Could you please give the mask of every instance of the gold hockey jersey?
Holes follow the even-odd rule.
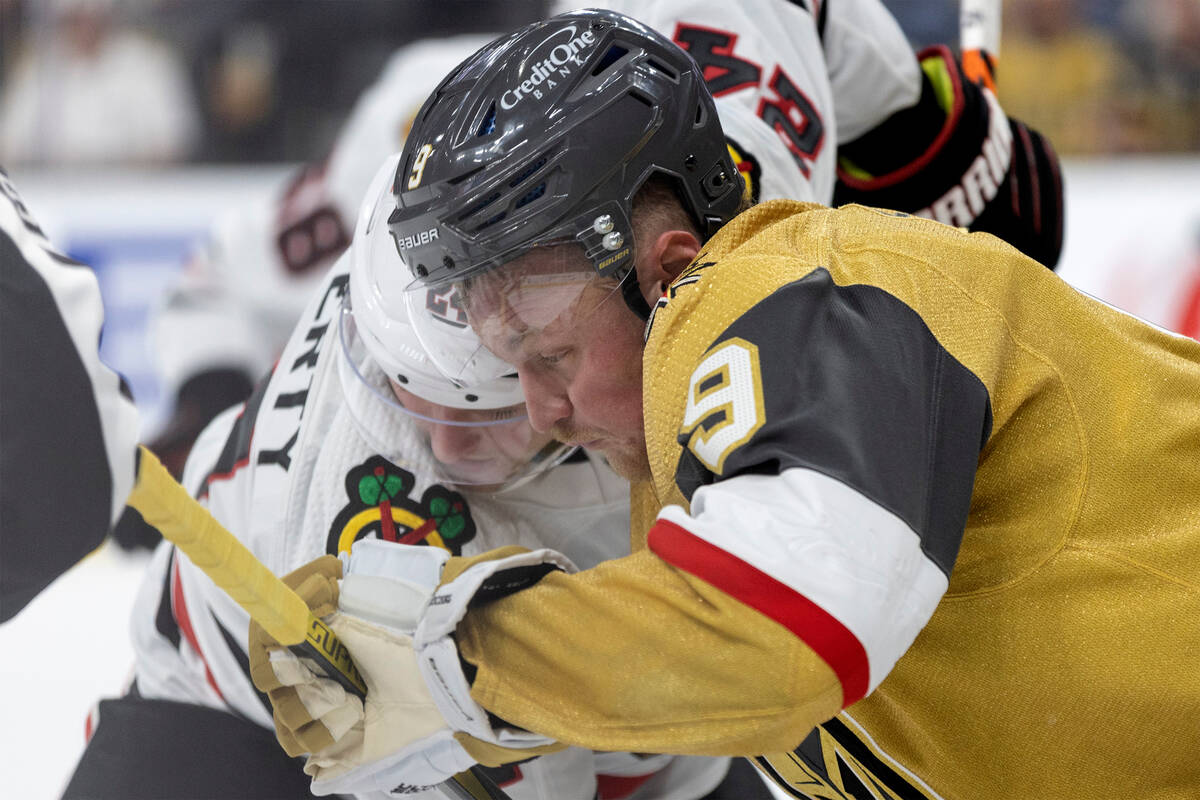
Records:
[[[634,554],[573,576],[551,575],[535,587],[472,612],[458,631],[463,655],[479,667],[472,693],[488,710],[516,724],[595,749],[759,756],[758,765],[796,798],[1188,798],[1200,793],[1200,344],[1154,328],[1085,296],[995,238],[856,205],[836,210],[779,200],[753,209],[725,227],[654,308],[644,356],[644,413],[653,484],[634,488]]]

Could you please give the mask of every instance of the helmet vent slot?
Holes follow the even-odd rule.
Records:
[[[638,102],[652,111],[656,109],[656,105],[653,99],[635,89],[628,92],[627,97]]]
[[[501,194],[499,191],[495,191],[483,200],[470,208],[470,209],[459,217],[460,221],[464,220],[476,214],[495,201],[500,198]]]
[[[662,62],[652,57],[648,57],[645,61],[646,66],[662,73],[672,80],[677,82],[679,78],[678,72],[672,68],[666,65]]]
[[[547,156],[543,155],[510,180],[507,185],[511,188],[515,188],[544,166],[548,160]]]
[[[482,137],[490,135],[495,129],[496,125],[496,105],[493,101],[488,110],[477,131],[477,137]]]
[[[612,44],[602,58],[598,61],[595,67],[592,71],[591,75],[596,76],[605,71],[629,52],[628,49],[616,44]]]
[[[485,221],[476,227],[476,231],[484,229],[502,221],[506,216],[508,212],[502,212]]]
[[[514,210],[522,207],[541,197],[546,192],[546,182],[544,181],[529,191],[518,200],[514,206]]]

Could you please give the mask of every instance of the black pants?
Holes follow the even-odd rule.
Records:
[[[730,769],[723,781],[711,792],[701,800],[772,800],[773,796],[766,785],[760,772],[745,758],[736,758],[732,761]]]
[[[129,696],[100,702],[98,723],[63,795],[63,800],[286,800],[312,797],[309,777],[303,773],[303,760],[287,757],[271,731],[227,712],[191,704]]]
[[[134,694],[118,699],[101,701],[98,723],[61,800],[287,800],[312,797],[309,777],[303,773],[303,758],[292,759],[283,752],[271,731],[227,712],[191,704],[142,698]],[[724,781],[702,800],[771,800],[772,796],[750,761],[735,758]]]

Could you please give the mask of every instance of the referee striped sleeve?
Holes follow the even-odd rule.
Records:
[[[7,175],[0,169],[0,621],[10,619],[42,589],[101,542],[121,512],[133,483],[139,418],[121,378],[100,361],[98,351],[103,314],[98,284],[93,271],[54,250],[36,224]]]

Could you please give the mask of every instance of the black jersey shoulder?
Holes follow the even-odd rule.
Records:
[[[888,292],[870,285],[837,286],[829,272],[820,268],[768,294],[719,334],[707,352],[737,338],[756,347],[763,421],[751,437],[729,453],[718,476],[687,448],[688,437],[681,435],[683,449],[677,471],[677,485],[687,498],[702,485],[741,474],[778,474],[792,467],[812,469],[839,480],[902,519],[918,534],[930,556],[947,575],[953,565],[967,517],[978,458],[991,429],[990,401],[985,385],[942,346],[916,311]]]

